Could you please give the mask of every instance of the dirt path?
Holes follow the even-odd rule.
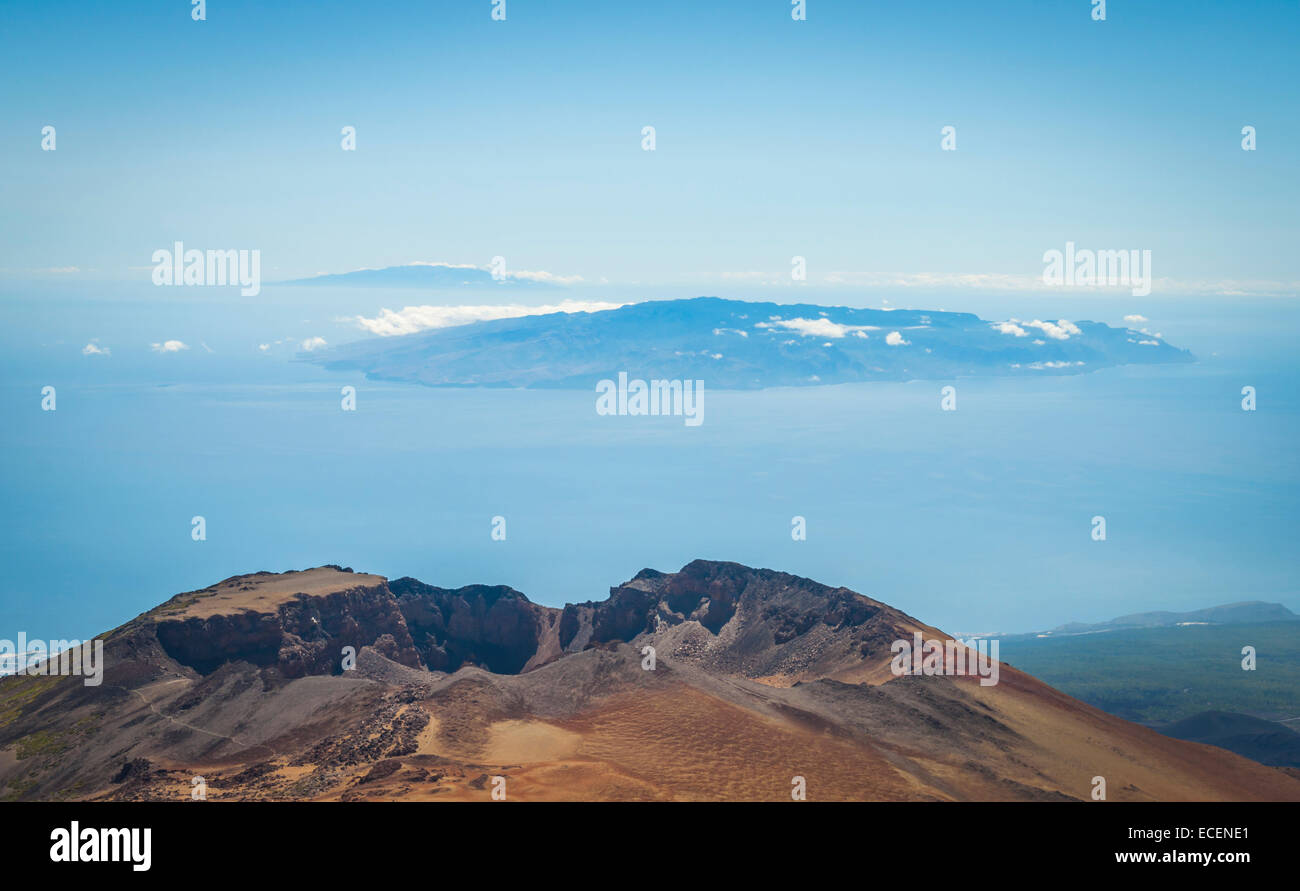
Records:
[[[227,740],[246,750],[258,748],[266,749],[279,758],[284,755],[265,743],[257,744],[246,743],[234,736],[223,734],[190,724],[160,711],[153,702],[138,690],[118,686],[117,688],[135,695],[149,708],[152,713],[171,722],[176,725],[192,731],[218,738]],[[159,687],[188,681],[188,678],[178,678],[153,685]]]

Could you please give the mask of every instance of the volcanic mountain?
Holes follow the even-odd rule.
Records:
[[[17,676],[0,680],[0,795],[9,799],[187,799],[199,788],[211,799],[344,799],[487,800],[502,784],[509,800],[787,800],[802,777],[810,800],[1089,800],[1097,777],[1105,777],[1108,800],[1300,800],[1300,778],[1215,748],[1170,738],[1080,703],[1004,663],[993,686],[971,676],[894,675],[890,667],[894,641],[951,637],[875,599],[780,572],[698,559],[674,574],[645,569],[601,600],[549,609],[506,586],[435,587],[410,578],[390,580],[337,567],[239,576],[174,598],[103,636],[105,667],[102,685],[86,686],[81,677]]]
[[[503,273],[494,274],[490,269],[468,265],[423,262],[386,267],[360,269],[343,273],[323,274],[301,279],[278,282],[282,285],[316,287],[341,286],[345,287],[430,289],[449,290],[472,289],[508,289],[512,292],[521,289],[550,289],[558,287],[556,283],[536,275]]]

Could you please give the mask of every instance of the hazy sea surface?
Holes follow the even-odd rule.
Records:
[[[410,574],[432,584],[504,583],[545,604],[598,598],[645,566],[672,571],[697,556],[776,568],[859,590],[950,631],[1023,631],[1143,610],[1188,609],[1247,599],[1279,601],[1300,612],[1294,540],[1300,518],[1300,367],[1293,355],[1300,314],[1290,301],[1146,301],[1150,329],[1198,355],[1194,366],[1117,368],[1078,376],[869,384],[743,392],[705,390],[703,426],[687,428],[680,418],[598,417],[592,391],[437,390],[372,383],[291,360],[300,340],[320,334],[332,342],[359,335],[346,315],[419,302],[419,295],[288,294],[270,287],[258,299],[199,297],[183,306],[150,290],[103,294],[0,286],[0,637],[73,638],[112,628],[172,595],[240,573],[336,563],[393,577]],[[914,299],[918,307],[978,312],[983,318],[1090,318],[1117,324],[1135,301],[1079,300],[1049,312],[1042,297]],[[941,412],[939,389],[955,382],[959,410]],[[190,347],[176,354],[154,353],[148,344],[176,338]],[[57,386],[57,412],[40,411],[40,389]],[[357,412],[339,409],[343,385],[357,386]],[[1258,411],[1240,410],[1244,385],[1257,387]],[[791,540],[791,517],[806,517],[808,540]],[[191,540],[191,517],[206,518],[207,541]],[[490,540],[492,517],[506,517],[506,541]],[[1107,541],[1092,541],[1090,520],[1106,517]],[[92,337],[112,351],[108,357],[81,354]]]

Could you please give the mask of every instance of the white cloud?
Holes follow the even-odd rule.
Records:
[[[846,284],[867,287],[915,288],[922,289],[955,288],[1008,291],[1041,290],[1042,286],[1041,276],[1021,274],[982,273],[889,273],[839,271],[826,274],[825,281],[829,284]]]
[[[481,321],[556,313],[593,312],[615,309],[627,304],[596,301],[566,300],[560,303],[537,306],[511,305],[409,306],[398,312],[385,308],[374,318],[359,316],[351,318],[363,329],[380,336],[392,336],[409,334],[424,330],[445,328]]]
[[[1147,318],[1139,314],[1131,314],[1123,316],[1123,321],[1133,324],[1137,324],[1149,321]]]
[[[507,270],[506,277],[511,278],[565,285],[578,283],[583,281],[583,277],[579,275],[561,276],[545,271]]]
[[[842,325],[825,318],[810,319],[800,318],[784,320],[773,317],[772,321],[756,323],[755,328],[766,329],[782,328],[794,331],[806,336],[842,338],[851,333],[860,337],[867,336],[862,332],[880,330],[875,326]]]
[[[1140,345],[1147,345],[1158,346],[1160,345],[1159,341],[1153,340],[1142,340],[1137,342]]]
[[[1062,319],[1055,322],[1035,320],[1021,323],[1025,326],[1037,328],[1049,337],[1058,340],[1067,340],[1072,335],[1081,334],[1081,330],[1071,322]],[[1018,322],[1013,318],[1012,322]]]
[[[271,350],[284,344],[296,343],[296,339],[291,337],[285,337],[271,342],[259,344],[258,349],[263,353],[269,353]]]
[[[7,276],[12,275],[22,277],[26,276],[69,275],[76,275],[84,271],[78,266],[52,266],[51,267],[25,268],[18,268],[0,267],[0,276]],[[97,271],[92,269],[85,271],[92,272]]]
[[[93,339],[83,347],[82,354],[87,356],[98,355],[107,356],[111,355],[111,349],[99,346],[97,339]]]
[[[300,348],[305,351],[313,351],[327,346],[327,342],[323,337],[315,336],[301,342]]]
[[[896,331],[892,331],[886,337],[886,343],[891,346],[906,345],[910,345],[910,341],[904,339],[900,332]]]
[[[1011,292],[1042,292],[1044,285],[1041,274],[982,272],[960,273],[938,272],[899,272],[889,273],[854,271],[834,271],[824,277],[825,284],[848,285],[869,288],[919,289],[963,289]],[[1266,280],[1156,278],[1151,285],[1161,293],[1178,294],[1207,294],[1223,296],[1295,296],[1300,289],[1300,281]],[[1108,287],[1092,285],[1068,286],[1079,292],[1106,291]],[[1110,291],[1130,285],[1110,286]]]
[[[178,352],[184,350],[188,350],[189,346],[178,340],[168,340],[161,343],[152,343],[151,348],[153,351],[163,353]]]
[[[725,271],[721,273],[721,279],[725,281],[738,281],[753,285],[765,287],[785,287],[801,285],[804,283],[792,280],[788,272],[783,273],[749,270]]]
[[[442,261],[431,261],[415,260],[398,266],[419,266],[440,267],[456,269],[482,269],[486,271],[490,268],[472,264],[461,264]],[[347,272],[376,271],[393,267],[387,266],[383,267],[358,267]],[[336,274],[328,271],[321,271],[316,273],[317,276]]]
[[[1027,328],[1037,328],[1049,337],[1058,340],[1067,340],[1072,335],[1077,335],[1082,333],[1078,326],[1068,320],[1059,320],[1055,322],[1036,320],[1026,322],[1016,319],[1011,319],[1007,321],[990,323],[992,327],[1002,333],[1022,337],[1028,336]],[[1036,339],[1033,343],[1041,346],[1044,341]]]
[[[1082,366],[1086,363],[1082,361],[1076,361],[1072,363],[1067,361],[1050,361],[1046,362],[1034,362],[1025,367],[1033,370],[1054,369]],[[1011,367],[1021,367],[1017,364]]]

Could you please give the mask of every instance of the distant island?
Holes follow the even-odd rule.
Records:
[[[514,273],[504,270],[495,275],[490,269],[475,266],[438,263],[415,263],[389,267],[360,269],[344,273],[324,274],[310,277],[279,282],[275,284],[294,286],[328,286],[433,289],[477,289],[509,286],[513,289],[551,289],[559,286],[547,277],[533,273]]]
[[[1300,616],[1282,604],[1259,601],[1244,601],[1184,612],[1156,611],[1130,614],[1099,623],[1070,622],[1049,630],[1025,635],[992,635],[988,636],[1017,637],[1058,638],[1128,629],[1166,627],[1193,625],[1217,625],[1286,622],[1300,622]]]
[[[430,386],[589,389],[599,380],[627,372],[635,377],[702,381],[714,389],[755,389],[778,386],[808,386],[867,381],[937,380],[973,376],[1037,376],[1081,373],[1119,365],[1193,362],[1193,355],[1143,331],[1086,321],[1032,319],[984,320],[969,313],[770,303],[701,297],[681,300],[648,301],[597,312],[562,312],[492,320],[352,343],[302,357],[331,370],[361,371],[370,379],[413,382]]]

